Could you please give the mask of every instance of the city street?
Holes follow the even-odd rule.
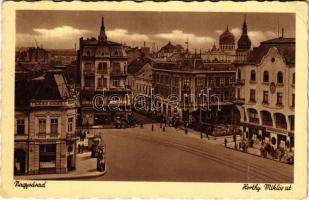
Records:
[[[188,135],[185,135],[184,130],[167,127],[164,133],[156,123],[154,132],[151,131],[151,124],[145,124],[143,128],[138,127],[126,129],[107,129],[103,131],[102,136],[103,140],[106,145],[107,173],[103,176],[91,179],[92,180],[136,181],[196,181],[219,182],[293,182],[293,166],[266,159],[229,149],[224,148],[222,139],[213,140],[200,139],[198,133],[194,133],[190,129]]]

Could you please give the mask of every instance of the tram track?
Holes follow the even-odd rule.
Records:
[[[198,156],[209,159],[213,161],[228,167],[232,168],[241,172],[250,175],[247,177],[254,177],[262,181],[260,182],[273,182],[280,183],[293,182],[290,177],[273,170],[268,169],[260,165],[252,165],[251,163],[244,160],[237,160],[236,162],[230,159],[226,153],[220,152],[222,154],[213,153],[209,153],[208,149],[204,147],[197,148],[189,144],[185,144],[174,138],[169,137],[166,135],[162,136],[157,134],[154,138],[154,135],[147,135],[147,137],[143,134],[138,135],[128,134],[120,134],[121,136],[128,137],[141,140],[148,142],[166,146],[171,146],[179,150]],[[276,177],[273,175],[276,174]]]

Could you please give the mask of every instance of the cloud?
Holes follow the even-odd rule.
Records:
[[[141,43],[139,42],[149,41],[149,37],[146,35],[138,33],[129,33],[129,31],[125,29],[116,28],[116,29],[106,31],[107,37],[111,40],[117,41],[120,42],[124,42],[129,43],[136,42]]]
[[[220,35],[224,32],[221,30],[216,30],[216,32],[215,30],[216,34]]]
[[[189,44],[198,45],[202,45],[206,43],[212,43],[216,40],[214,38],[205,36],[196,36],[195,34],[191,33],[186,33],[181,30],[174,30],[169,33],[161,33],[155,34],[155,37],[162,39],[168,40],[172,42],[180,43],[184,43],[185,41],[189,40]]]
[[[81,37],[81,36],[89,34],[90,32],[89,30],[77,29],[73,27],[69,26],[60,26],[62,27],[57,27],[50,29],[34,28],[33,31],[38,35],[42,37],[60,39],[66,38],[77,37],[75,36]]]
[[[267,40],[272,39],[278,36],[273,32],[271,31],[264,31],[266,32],[258,31],[249,31],[248,34],[252,42],[252,45],[255,46],[259,46],[260,42]]]
[[[55,27],[50,29],[40,28],[34,28],[31,30],[35,33],[20,33],[16,34],[16,45],[19,46],[35,46],[37,41],[39,46],[43,45],[48,48],[56,48],[60,49],[65,48],[74,48],[74,43],[78,43],[79,38],[81,37],[90,36],[92,32],[88,30],[81,29],[77,29],[73,27],[69,26],[58,26],[60,27]]]

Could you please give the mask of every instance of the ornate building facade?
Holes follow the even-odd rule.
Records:
[[[102,16],[102,22],[100,32],[97,40],[96,38],[86,39],[80,38],[80,48],[78,58],[80,73],[80,87],[81,119],[82,126],[88,126],[108,124],[113,123],[116,117],[125,118],[130,110],[130,99],[128,96],[131,92],[126,88],[127,68],[127,54],[122,44],[114,42],[108,40],[105,31],[104,20]]]
[[[70,94],[65,78],[60,70],[48,71],[43,78],[31,80],[16,81],[15,88],[15,124],[14,147],[14,175],[31,174],[58,173],[65,173],[76,168],[76,149],[75,128],[77,99]]]
[[[238,108],[240,112],[241,120],[245,138],[263,143],[265,142],[271,144],[274,148],[283,147],[292,150],[294,146],[294,117],[295,95],[295,38],[284,38],[283,33],[281,37],[262,42],[259,47],[254,48],[252,52],[244,59],[243,51],[240,55],[240,60],[245,61],[237,66],[237,92]],[[251,41],[241,36],[239,48],[248,49]],[[246,34],[246,27],[244,23],[244,31]]]

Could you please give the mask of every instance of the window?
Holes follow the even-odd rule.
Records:
[[[293,92],[292,97],[292,105],[290,106],[294,107],[295,105],[295,94]]]
[[[277,83],[279,84],[283,84],[283,73],[282,72],[278,72],[277,75]]]
[[[210,86],[213,87],[214,85],[214,80],[212,79],[210,79]]]
[[[225,79],[224,78],[220,78],[220,84],[221,86],[225,85]]]
[[[119,87],[120,83],[120,80],[116,79],[114,80],[112,80],[112,85],[115,87]]]
[[[255,91],[256,90],[252,89],[250,91],[250,100],[251,102],[255,102]]]
[[[278,92],[277,95],[277,105],[282,105],[283,95],[281,92]]]
[[[106,74],[107,72],[107,63],[99,63],[98,68],[98,73],[101,73]]]
[[[234,78],[229,78],[229,85],[233,85],[234,83]]]
[[[252,70],[251,73],[250,80],[252,81],[256,81],[256,75],[255,70]]]
[[[39,119],[39,133],[46,133],[46,119]]]
[[[52,119],[50,121],[51,125],[50,123],[51,130],[51,133],[54,134],[58,133],[58,119],[56,118]]]
[[[114,63],[113,64],[112,73],[120,73],[121,69],[120,71],[120,63],[116,62]]]
[[[295,85],[295,73],[293,73],[292,82],[293,85]]]
[[[268,83],[269,81],[269,75],[268,71],[264,71],[263,76],[263,81],[264,83]]]
[[[92,68],[91,70],[91,63],[85,63],[85,71],[87,72],[91,72]]]
[[[73,117],[69,117],[68,120],[68,132],[72,132],[73,130]]]
[[[204,79],[197,79],[197,86],[199,87],[203,87],[204,85]]]
[[[268,104],[268,99],[269,95],[268,91],[263,91],[263,103],[264,103]]]
[[[24,120],[23,119],[19,119],[18,121],[17,119],[17,133],[18,135],[22,135],[25,134],[25,127]]]
[[[190,84],[190,80],[188,79],[184,79],[183,82],[183,86],[189,86]]]

